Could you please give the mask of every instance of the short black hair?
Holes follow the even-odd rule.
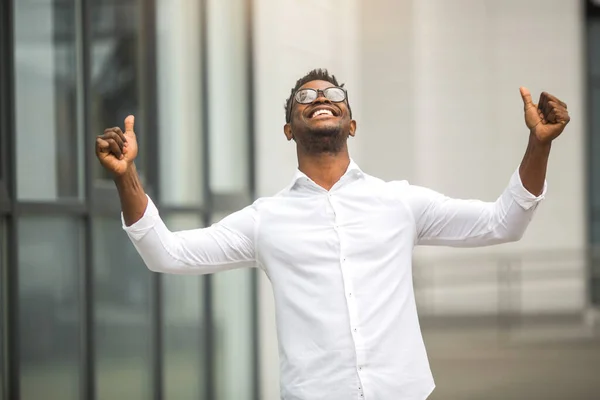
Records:
[[[297,81],[295,85],[291,90],[290,95],[286,101],[285,105],[286,119],[286,123],[289,123],[291,120],[291,111],[293,100],[294,95],[298,89],[307,83],[316,80],[321,80],[329,82],[336,86],[340,87],[344,87],[344,83],[340,85],[334,75],[330,75],[327,69],[320,69],[314,69],[309,72],[304,76]],[[346,103],[349,109],[350,117],[352,117],[352,112],[348,101],[346,98]]]

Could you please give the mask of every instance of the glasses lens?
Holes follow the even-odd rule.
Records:
[[[317,92],[315,90],[311,89],[302,89],[297,92],[295,96],[297,102],[302,104],[306,104],[310,103],[315,100],[317,96]]]
[[[344,100],[345,98],[345,93],[343,89],[335,87],[331,88],[329,88],[324,91],[325,97],[331,101],[334,102],[340,102]]]

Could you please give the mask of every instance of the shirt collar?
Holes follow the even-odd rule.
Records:
[[[350,163],[344,175],[340,178],[339,182],[341,182],[349,180],[353,181],[363,177],[364,173],[358,165],[353,159],[350,159]],[[298,169],[297,169],[289,186],[289,190],[293,188],[298,184],[302,182],[310,182],[316,185],[308,176]]]

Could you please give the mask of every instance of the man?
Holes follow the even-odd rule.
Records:
[[[427,398],[434,386],[419,326],[412,283],[411,258],[414,246],[418,244],[475,247],[514,241],[521,238],[539,202],[544,197],[546,168],[552,141],[561,134],[570,119],[565,103],[544,92],[535,105],[527,89],[521,88],[529,139],[524,158],[505,190],[495,202],[456,200],[403,181],[385,182],[363,172],[350,158],[346,140],[356,132],[346,90],[324,70],[314,70],[298,81],[286,103],[285,137],[296,144],[299,168],[289,186],[275,196],[263,198],[208,228],[171,233],[161,219],[156,208],[144,192],[135,168],[137,145],[132,115],[125,120],[125,134],[118,128],[107,129],[97,140],[97,154],[102,164],[114,174],[121,201],[124,228],[150,270],[167,273],[204,274],[245,266],[255,266],[263,269],[271,281],[275,300],[280,357],[281,397],[287,400],[313,400],[318,399],[419,400]]]

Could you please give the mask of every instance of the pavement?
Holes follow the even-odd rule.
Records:
[[[466,322],[423,324],[422,329],[434,378],[437,387],[428,400],[538,400],[600,400],[600,334],[591,330],[579,320],[567,323],[563,321],[528,324],[524,323],[508,327],[500,327],[494,324],[470,324]]]

